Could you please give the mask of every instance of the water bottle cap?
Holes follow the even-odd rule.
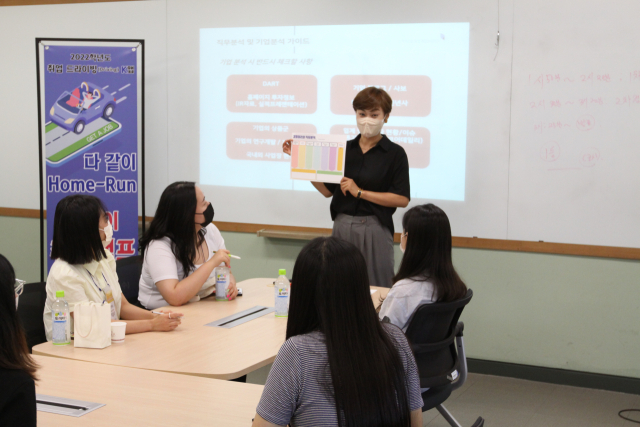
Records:
[[[286,275],[286,269],[279,269],[279,275]]]
[[[58,290],[57,292],[56,290],[56,298],[64,298],[65,294],[66,293],[62,290]]]

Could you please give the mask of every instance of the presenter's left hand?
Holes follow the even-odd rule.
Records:
[[[357,197],[358,192],[359,188],[353,180],[346,177],[343,177],[340,182],[341,189],[344,195],[346,196],[347,192],[351,194],[353,197]]]
[[[230,281],[227,291],[227,296],[228,300],[232,300],[236,298],[238,291],[235,278],[232,274],[231,276]]]
[[[291,155],[291,145],[293,141],[293,139],[287,139],[283,144],[283,152],[286,154]]]

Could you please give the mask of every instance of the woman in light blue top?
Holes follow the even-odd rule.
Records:
[[[404,254],[399,271],[394,278],[394,284],[381,306],[379,316],[382,321],[386,317],[390,323],[394,324],[406,332],[415,310],[423,304],[435,302],[448,302],[463,298],[466,294],[467,288],[456,272],[452,262],[452,239],[449,219],[443,210],[431,203],[414,207],[405,213],[402,224],[403,228],[400,247]]]

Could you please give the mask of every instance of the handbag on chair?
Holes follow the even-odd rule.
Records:
[[[111,345],[111,312],[110,305],[105,303],[83,302],[76,305],[74,311],[74,347],[91,348],[102,349]]]

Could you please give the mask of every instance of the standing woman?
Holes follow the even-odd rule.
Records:
[[[211,295],[214,290],[215,279],[214,268],[223,265],[230,266],[230,260],[221,233],[212,222],[214,215],[213,206],[205,197],[201,189],[192,182],[179,181],[170,185],[163,191],[154,217],[146,233],[140,240],[140,250],[143,257],[143,266],[139,289],[139,300],[144,307],[152,309],[168,305],[179,306]],[[238,296],[235,278],[231,275],[226,297],[231,300]]]
[[[398,207],[406,207],[410,200],[409,166],[407,156],[403,148],[389,140],[386,135],[381,134],[381,129],[388,119],[392,108],[392,99],[384,90],[374,87],[368,87],[357,94],[353,101],[357,124],[360,134],[354,139],[347,142],[345,169],[345,175],[340,184],[313,182],[314,187],[327,198],[332,197],[330,211],[334,223],[332,235],[351,242],[359,248],[365,257],[371,286],[391,287],[394,273],[394,257],[393,240],[394,228],[392,216]],[[283,151],[287,154],[291,154],[291,140],[287,140],[283,145]]]
[[[0,386],[0,426],[36,427],[36,409],[35,376],[37,365],[30,357],[24,333],[17,314],[18,297],[21,292],[16,289],[17,283],[13,267],[5,257],[0,254]]]

